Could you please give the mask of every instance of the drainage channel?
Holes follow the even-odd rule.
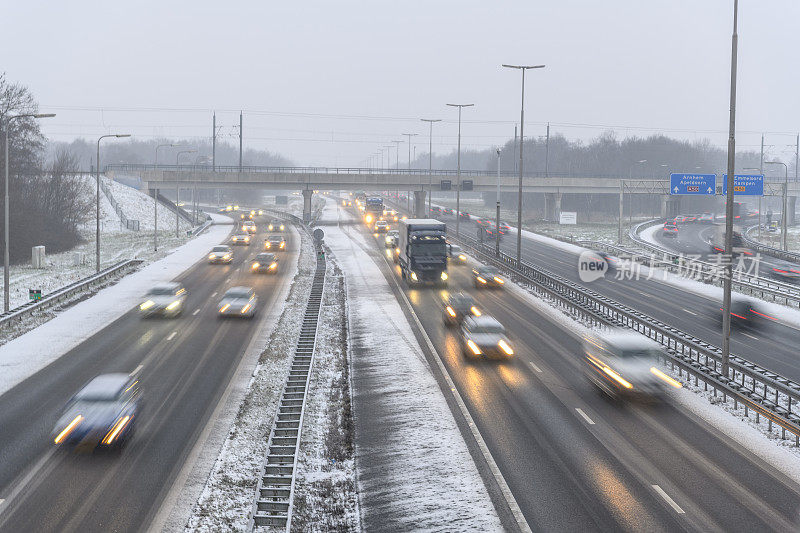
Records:
[[[268,453],[258,483],[250,524],[250,532],[257,528],[281,528],[290,531],[297,462],[306,396],[315,349],[318,323],[325,279],[326,261],[319,244],[316,244],[317,263],[313,281],[298,340],[288,377],[283,390],[277,415],[270,433],[268,443]]]

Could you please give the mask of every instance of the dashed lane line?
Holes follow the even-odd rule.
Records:
[[[174,331],[170,333],[170,334],[167,338],[168,341],[170,341],[177,335],[177,331]]]
[[[651,485],[655,491],[679,514],[685,514],[684,510],[683,510],[658,484]]]
[[[575,408],[575,409],[578,413],[587,423],[591,425],[595,425],[595,422],[580,408]]]
[[[196,316],[200,311],[199,307],[198,309],[195,310],[192,314],[192,316]]]
[[[542,373],[542,371],[535,363],[531,362],[529,362],[529,363],[534,370],[539,373]]]

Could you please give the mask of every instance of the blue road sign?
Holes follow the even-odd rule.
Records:
[[[716,174],[692,174],[672,173],[670,176],[670,194],[675,195],[715,195]]]
[[[734,175],[734,196],[763,196],[764,192],[763,191],[764,184],[763,183],[764,175]],[[722,187],[722,194],[727,195],[727,174],[723,174]]]

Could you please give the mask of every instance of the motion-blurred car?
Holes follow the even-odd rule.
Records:
[[[55,445],[76,449],[120,449],[132,438],[141,400],[141,391],[136,378],[124,373],[113,373],[96,376],[70,400],[55,427],[52,436]]]
[[[501,277],[498,269],[491,266],[480,266],[472,270],[473,278],[473,285],[477,288],[500,288],[505,284],[505,280]]]
[[[377,221],[376,221],[373,227],[373,231],[376,233],[385,233],[389,231],[389,226],[386,220],[379,220]]]
[[[229,264],[233,261],[233,252],[230,246],[224,245],[219,245],[212,248],[211,252],[209,254],[208,259],[209,263],[214,264],[216,263]]]
[[[471,215],[467,212],[461,211],[459,214],[459,216],[460,220],[467,221],[471,220]]]
[[[286,241],[283,236],[277,235],[270,235],[264,242],[264,249],[275,252],[280,251],[284,251],[286,247]]]
[[[772,322],[777,322],[776,318],[766,313],[755,300],[734,293],[731,296],[731,329],[742,329],[757,330],[762,328]],[[724,308],[720,306],[718,315],[720,324],[724,316]]]
[[[678,226],[674,224],[665,223],[662,230],[662,236],[667,237],[674,238],[678,237]]]
[[[399,230],[389,230],[384,240],[385,248],[396,248],[398,244],[399,240]]]
[[[262,252],[257,255],[251,264],[251,272],[274,274],[278,272],[278,258],[276,254],[269,252]]]
[[[615,272],[619,268],[620,262],[619,258],[607,252],[601,251],[594,251],[598,256],[602,257],[605,262],[607,266],[607,272]]]
[[[501,235],[505,235],[510,231],[511,227],[506,223],[501,221],[499,227],[499,232]]]
[[[444,302],[444,310],[443,314],[445,326],[454,326],[460,324],[466,317],[473,316],[481,316],[482,314],[477,306],[473,297],[464,293],[452,293]]]
[[[693,223],[697,222],[699,215],[686,215],[685,218],[685,222],[688,223]]]
[[[220,301],[218,307],[218,315],[221,317],[234,317],[253,318],[256,312],[258,300],[253,288],[238,286],[227,290]]]
[[[454,209],[450,208],[442,208],[442,214],[445,215],[453,215],[454,213]]]
[[[441,214],[441,210],[440,207],[436,206],[431,206],[430,209],[430,213],[433,215],[437,215]]]
[[[697,221],[700,223],[708,224],[709,223],[713,223],[714,221],[714,217],[712,213],[705,212],[700,215],[699,216]]]
[[[468,317],[463,320],[460,331],[462,352],[468,359],[497,357],[507,359],[514,355],[514,351],[506,335],[506,331],[503,325],[493,317],[485,315]]]
[[[654,341],[636,332],[619,328],[584,339],[585,372],[589,380],[605,393],[614,398],[659,398],[670,387],[680,388],[682,384],[658,368],[658,359],[663,351],[662,347]]]
[[[268,225],[266,230],[271,231],[280,232],[285,230],[285,224],[282,222],[278,220],[272,220]]]
[[[466,264],[467,260],[467,256],[462,250],[460,246],[448,243],[448,251],[449,259],[450,263],[459,264]]]
[[[796,283],[800,282],[800,267],[787,261],[773,260],[771,264],[764,268],[765,265],[762,261],[761,265],[762,271],[767,270],[770,276],[776,280],[788,283]]]
[[[251,237],[249,233],[239,233],[241,234],[236,234],[231,237],[231,243],[234,245],[250,246]]]
[[[679,215],[674,218],[674,222],[677,226],[677,224],[685,223],[687,219],[687,217],[683,215]]]
[[[258,209],[257,212],[259,216],[263,216],[264,214],[264,210],[262,209]]]
[[[241,229],[250,234],[252,234],[256,233],[257,229],[254,221],[250,220],[249,220],[242,222]]]
[[[139,312],[144,317],[159,315],[167,317],[174,317],[180,315],[183,310],[188,293],[184,287],[179,283],[175,282],[167,282],[154,285],[145,296],[146,300],[139,305]]]

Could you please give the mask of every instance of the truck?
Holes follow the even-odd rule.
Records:
[[[734,223],[731,242],[732,246],[732,254],[735,256],[741,254],[752,256],[753,252],[743,239],[743,230],[742,226]],[[725,249],[725,239],[726,227],[725,223],[715,223],[713,227],[712,234],[709,244],[711,253],[724,253]]]
[[[384,209],[383,199],[379,197],[367,197],[365,201],[365,213],[364,220],[366,224],[370,225],[383,217]]]
[[[448,252],[446,237],[446,224],[433,219],[407,219],[399,221],[398,257],[397,261],[401,269],[401,275],[408,285],[429,284],[446,287],[448,278],[447,267]]]

